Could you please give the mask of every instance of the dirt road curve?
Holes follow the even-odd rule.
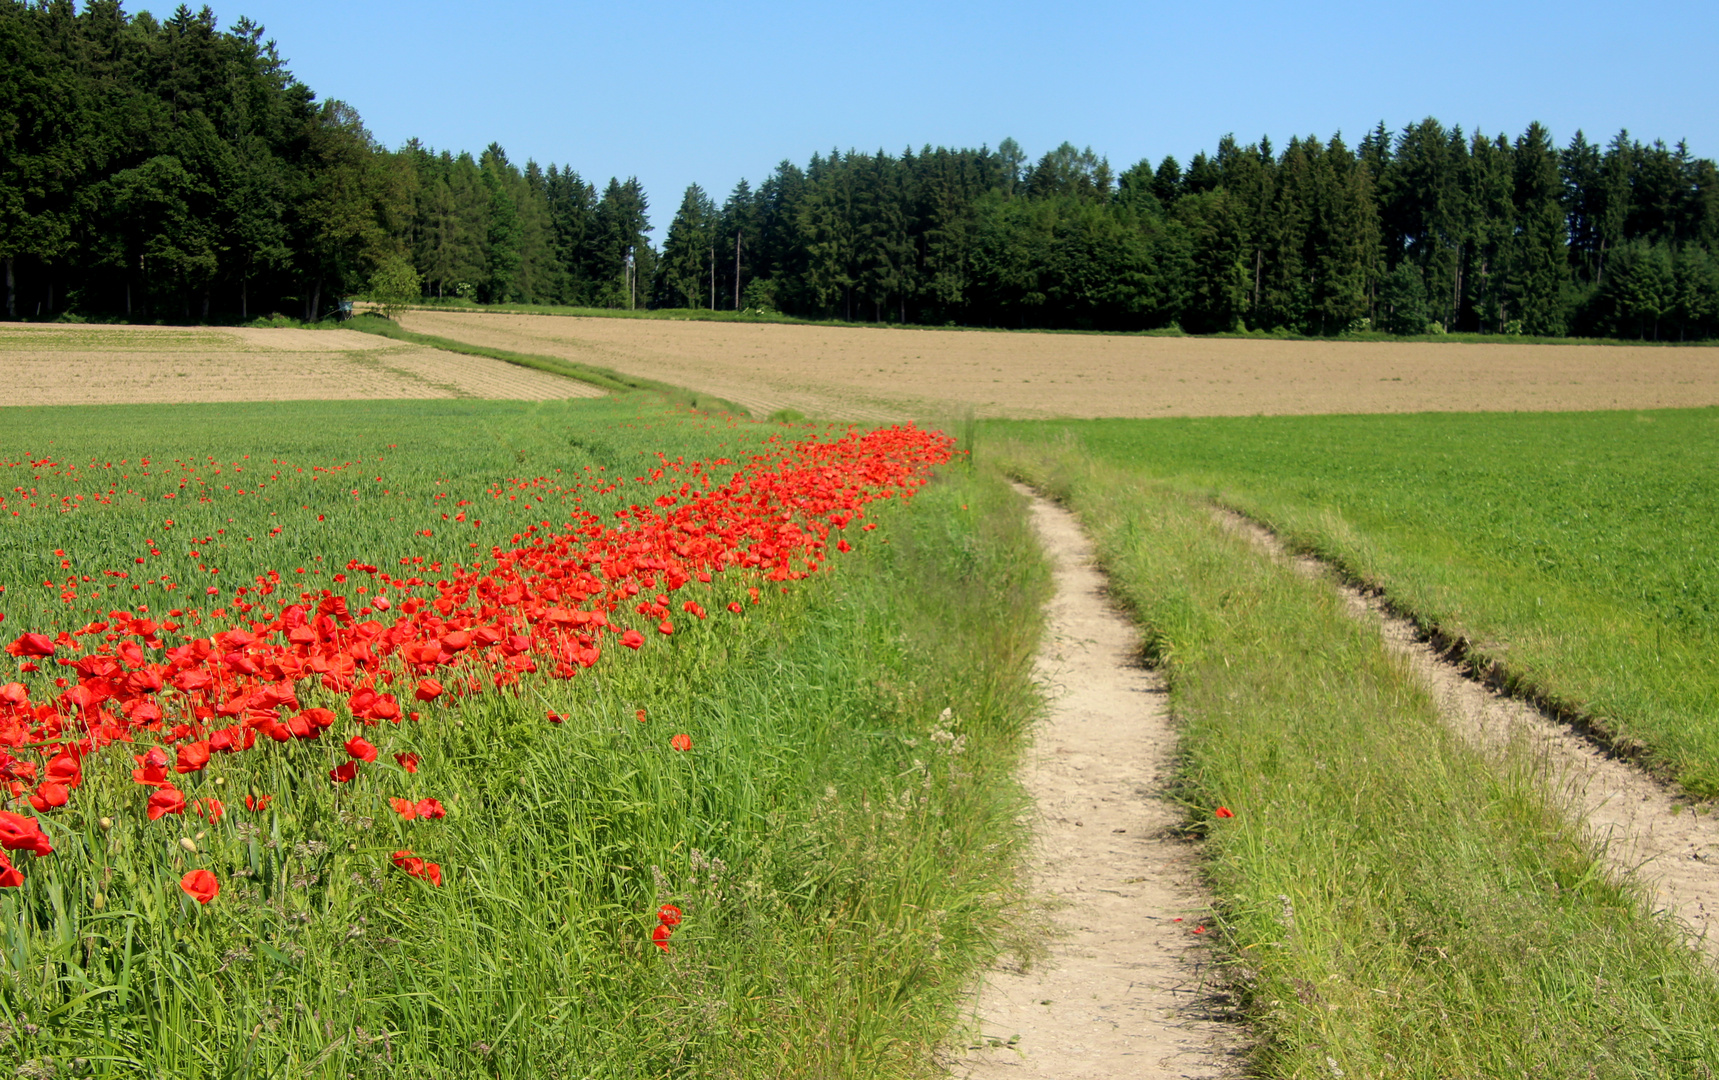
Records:
[[[601,391],[582,383],[496,361],[401,344],[380,337],[345,330],[225,329],[136,326],[13,325],[0,325],[0,405],[41,405],[459,397],[539,400],[601,395]]]
[[[1033,885],[1057,932],[1046,959],[1025,970],[1013,965],[990,972],[976,1003],[977,1044],[953,1071],[968,1080],[1117,1080],[1131,1078],[1240,1076],[1236,1028],[1209,1017],[1213,1004],[1205,977],[1207,952],[1197,929],[1209,905],[1199,886],[1195,851],[1165,833],[1180,817],[1158,790],[1171,771],[1174,740],[1160,678],[1138,665],[1138,633],[1109,603],[1090,543],[1071,514],[1040,498],[1032,499],[1033,522],[1054,564],[1055,594],[1048,608],[1049,628],[1035,667],[1052,698],[1052,713],[1038,728],[1022,778],[1036,805]]]
[[[780,408],[857,420],[946,419],[970,408],[981,417],[1120,417],[1502,410],[1584,410],[1719,405],[1719,348],[1358,343],[940,331],[898,328],[843,328],[414,311],[400,317],[408,330],[599,365],[729,398],[761,416]]]

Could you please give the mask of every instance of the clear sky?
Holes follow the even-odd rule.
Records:
[[[499,141],[513,161],[567,164],[600,187],[611,175],[640,177],[650,199],[658,240],[687,184],[697,182],[720,201],[742,176],[757,184],[783,158],[803,164],[814,151],[990,144],[1012,135],[1033,159],[1066,140],[1105,155],[1116,168],[1173,153],[1182,163],[1229,131],[1246,143],[1266,133],[1279,148],[1291,134],[1342,135],[1352,143],[1381,119],[1394,131],[1428,114],[1471,131],[1517,133],[1538,118],[1563,146],[1578,128],[1602,143],[1624,126],[1640,139],[1687,140],[1697,156],[1719,157],[1719,99],[1713,79],[1719,8],[1715,0],[1371,2],[1051,3],[880,0],[858,4],[614,2],[391,0],[221,0],[213,8],[224,27],[243,14],[264,25],[297,76],[319,94],[354,104],[378,140],[394,148],[414,135],[438,149],[473,150]],[[170,4],[130,4],[166,16]]]

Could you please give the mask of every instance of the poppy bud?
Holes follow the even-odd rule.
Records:
[[[179,846],[187,852],[194,854],[198,851],[196,841],[188,837],[182,837],[179,841]]]

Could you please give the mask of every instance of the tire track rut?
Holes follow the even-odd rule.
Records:
[[[1473,746],[1498,754],[1521,739],[1544,766],[1546,780],[1586,825],[1606,864],[1621,878],[1634,878],[1648,890],[1655,914],[1673,920],[1689,945],[1719,963],[1719,817],[1627,762],[1527,702],[1500,693],[1473,679],[1465,667],[1447,660],[1421,638],[1412,622],[1388,612],[1382,601],[1343,582],[1332,568],[1316,558],[1291,554],[1276,535],[1252,520],[1233,511],[1219,510],[1222,521],[1273,557],[1292,562],[1302,573],[1327,580],[1342,592],[1352,616],[1377,627],[1387,648],[1407,663],[1454,730]]]

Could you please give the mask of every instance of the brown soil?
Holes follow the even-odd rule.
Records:
[[[1181,815],[1161,794],[1175,742],[1160,678],[1140,665],[1135,628],[1110,605],[1090,544],[1072,514],[1034,497],[1032,521],[1054,565],[1055,594],[1048,608],[1048,634],[1035,671],[1053,703],[1039,728],[1021,778],[1035,802],[1035,853],[1027,875],[1053,932],[1046,957],[1031,965],[1005,964],[990,972],[974,1004],[976,1037],[955,1073],[973,1080],[1016,1078],[1227,1077],[1241,1075],[1236,1026],[1222,1022],[1209,984],[1210,958],[1197,928],[1210,904],[1199,883],[1194,849],[1170,833]]]
[[[288,400],[476,397],[537,400],[601,395],[601,391],[582,383],[501,362],[408,345],[356,331],[242,328],[224,329],[135,326],[0,326],[0,375],[6,382],[5,405],[44,405]]]
[[[1507,410],[1545,411],[1719,405],[1719,348],[1683,348],[1289,341],[823,327],[412,310],[400,317],[407,329],[514,350],[595,364],[721,396],[764,416],[777,409],[863,420],[946,417],[970,408],[981,417],[1125,417]]]
[[[1327,578],[1344,591],[1351,614],[1378,627],[1387,647],[1406,662],[1437,704],[1448,723],[1472,745],[1497,755],[1524,748],[1543,771],[1549,788],[1565,800],[1573,817],[1584,822],[1604,861],[1620,879],[1633,879],[1650,895],[1654,913],[1671,917],[1690,943],[1719,960],[1719,817],[1698,810],[1671,789],[1521,700],[1501,695],[1467,676],[1467,670],[1442,658],[1430,644],[1420,640],[1412,623],[1389,613],[1380,600],[1341,583],[1327,565],[1304,555],[1293,562],[1305,574]],[[1240,516],[1224,512],[1223,519],[1275,558],[1290,559],[1276,535]]]

